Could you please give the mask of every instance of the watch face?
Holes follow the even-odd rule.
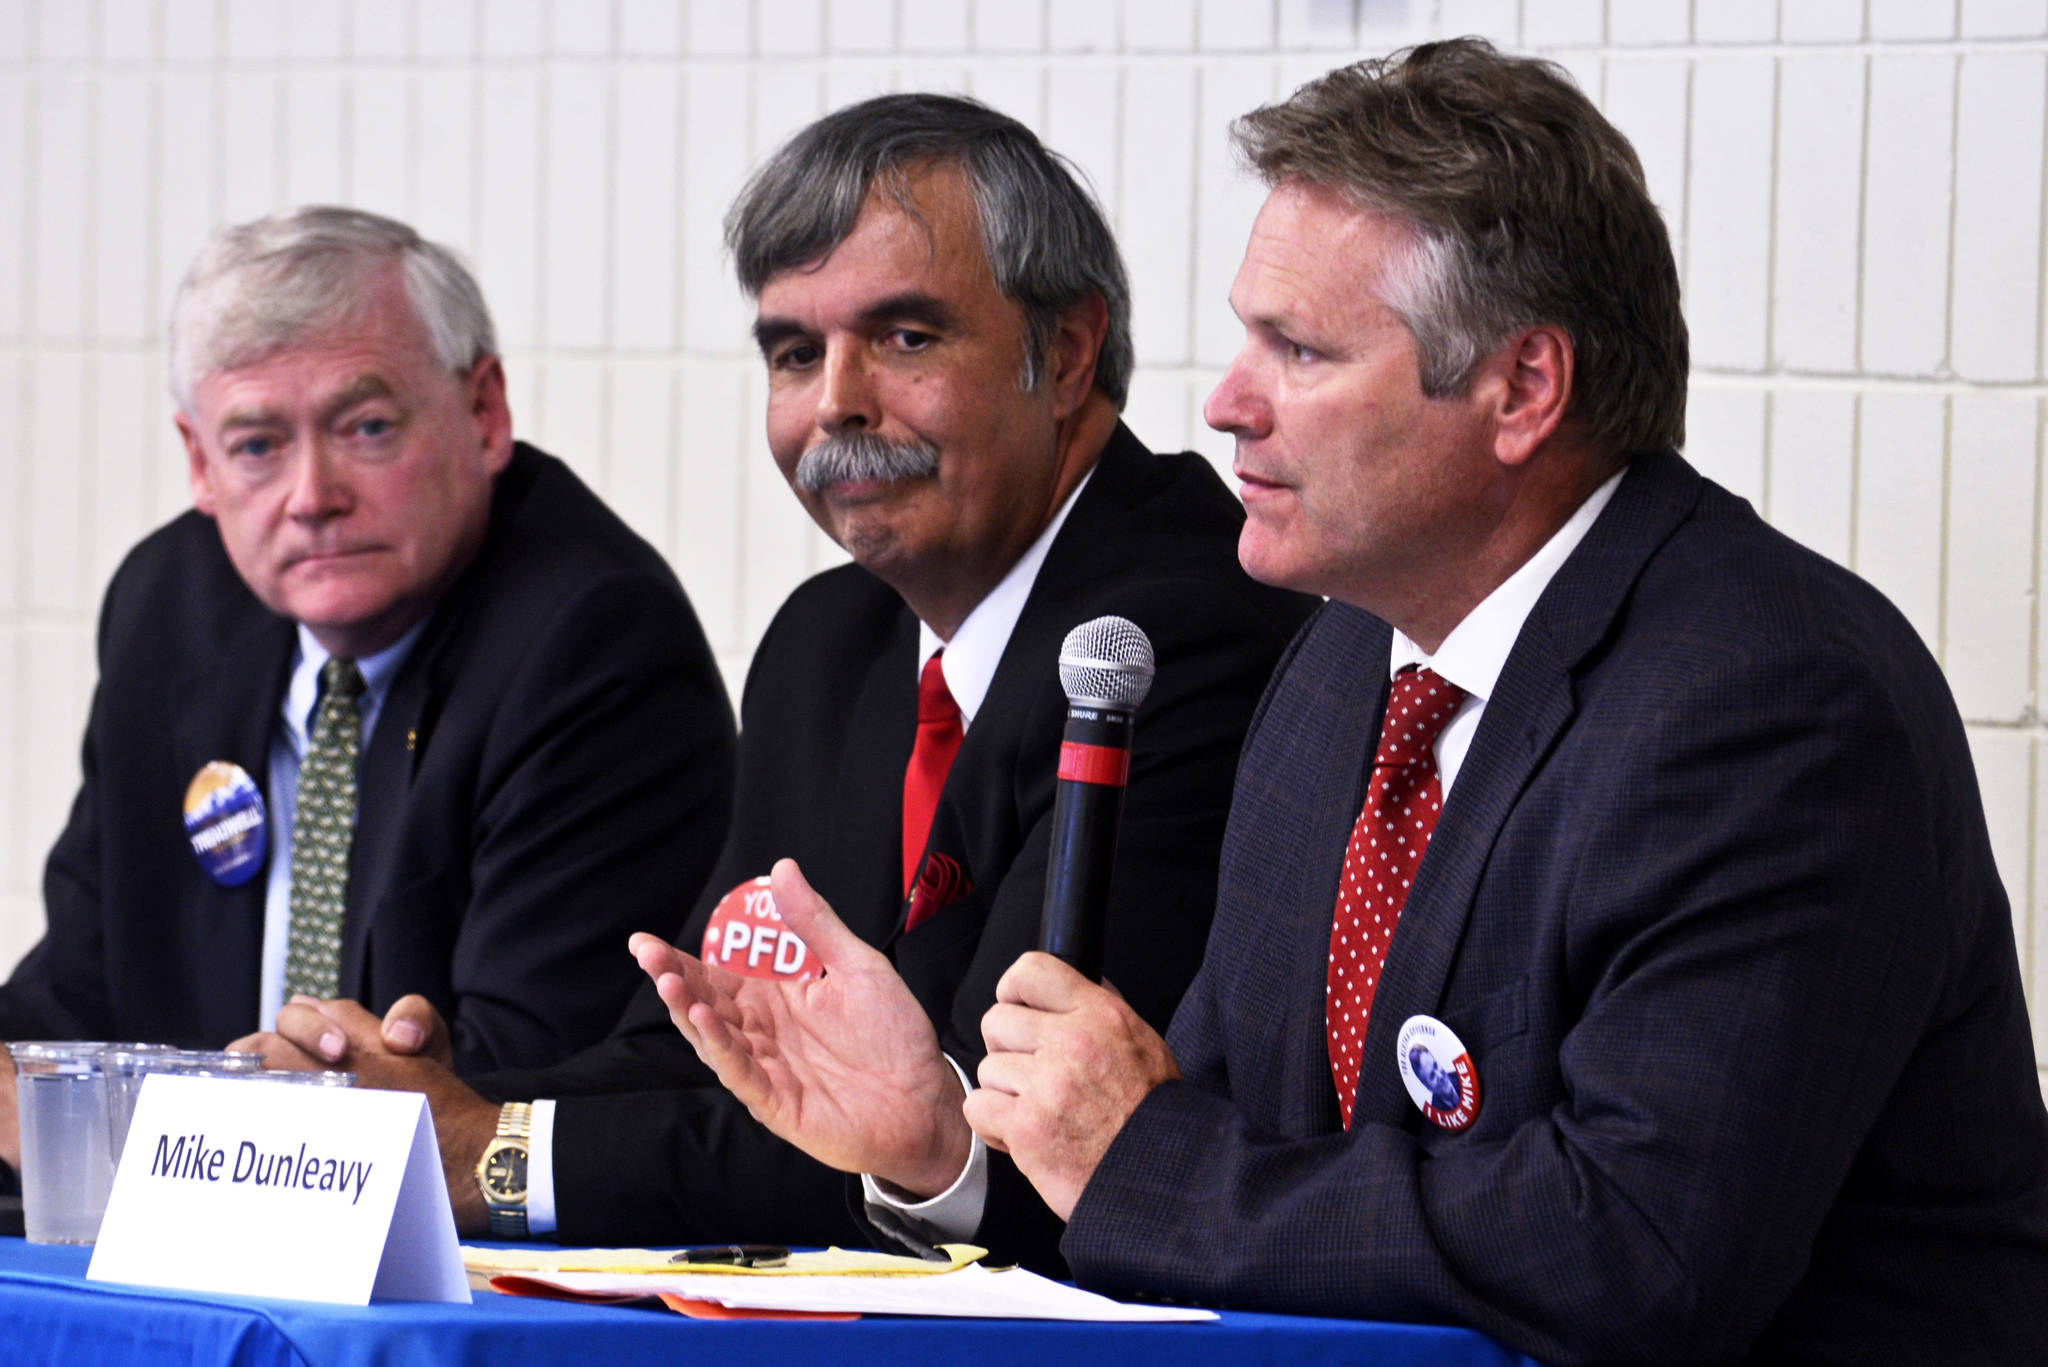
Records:
[[[481,1175],[481,1184],[487,1196],[503,1201],[522,1199],[526,1193],[528,1153],[523,1146],[505,1145],[496,1148],[486,1156]]]

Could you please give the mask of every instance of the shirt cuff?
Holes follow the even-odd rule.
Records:
[[[552,1169],[552,1131],[557,1102],[551,1099],[536,1099],[531,1106],[528,1170],[527,1220],[529,1236],[553,1234],[558,1227]]]
[[[930,1233],[928,1243],[968,1242],[980,1225],[986,1204],[988,1176],[988,1147],[978,1135],[972,1135],[969,1157],[962,1172],[946,1190],[920,1202],[869,1174],[861,1174],[865,1202],[897,1213]],[[974,1089],[964,1070],[954,1059],[946,1057],[967,1092]]]

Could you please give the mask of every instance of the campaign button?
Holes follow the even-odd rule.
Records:
[[[194,857],[206,875],[221,887],[239,886],[251,880],[263,864],[267,846],[266,808],[260,791],[247,772],[234,763],[215,760],[203,765],[188,784],[183,805],[183,820]]]
[[[1404,1022],[1396,1038],[1397,1068],[1410,1097],[1430,1122],[1448,1131],[1458,1132],[1468,1127],[1476,1117],[1481,1101],[1480,1084],[1469,1053],[1453,1031],[1441,1022],[1427,1015],[1414,1015]]]
[[[715,964],[741,976],[801,981],[822,977],[822,967],[801,939],[785,927],[775,904],[767,876],[750,879],[728,892],[715,907],[703,936],[700,957],[706,964]]]

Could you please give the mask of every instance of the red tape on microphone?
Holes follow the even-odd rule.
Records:
[[[1118,787],[1127,787],[1130,767],[1130,753],[1127,749],[1092,745],[1071,741],[1063,741],[1061,748],[1057,775],[1060,780]]]

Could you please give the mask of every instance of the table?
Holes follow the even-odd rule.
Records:
[[[196,1294],[86,1282],[91,1249],[35,1245],[0,1237],[0,1358],[11,1364],[194,1364],[199,1367],[502,1367],[554,1363],[634,1367],[718,1360],[760,1367],[866,1361],[892,1364],[946,1361],[1013,1367],[1046,1367],[1047,1363],[1115,1360],[1119,1367],[1184,1367],[1209,1362],[1234,1367],[1400,1363],[1407,1367],[1535,1367],[1530,1361],[1467,1329],[1226,1312],[1218,1323],[1123,1325],[871,1317],[852,1323],[702,1322],[664,1311],[596,1307],[478,1293],[474,1306],[382,1303],[366,1308]]]

